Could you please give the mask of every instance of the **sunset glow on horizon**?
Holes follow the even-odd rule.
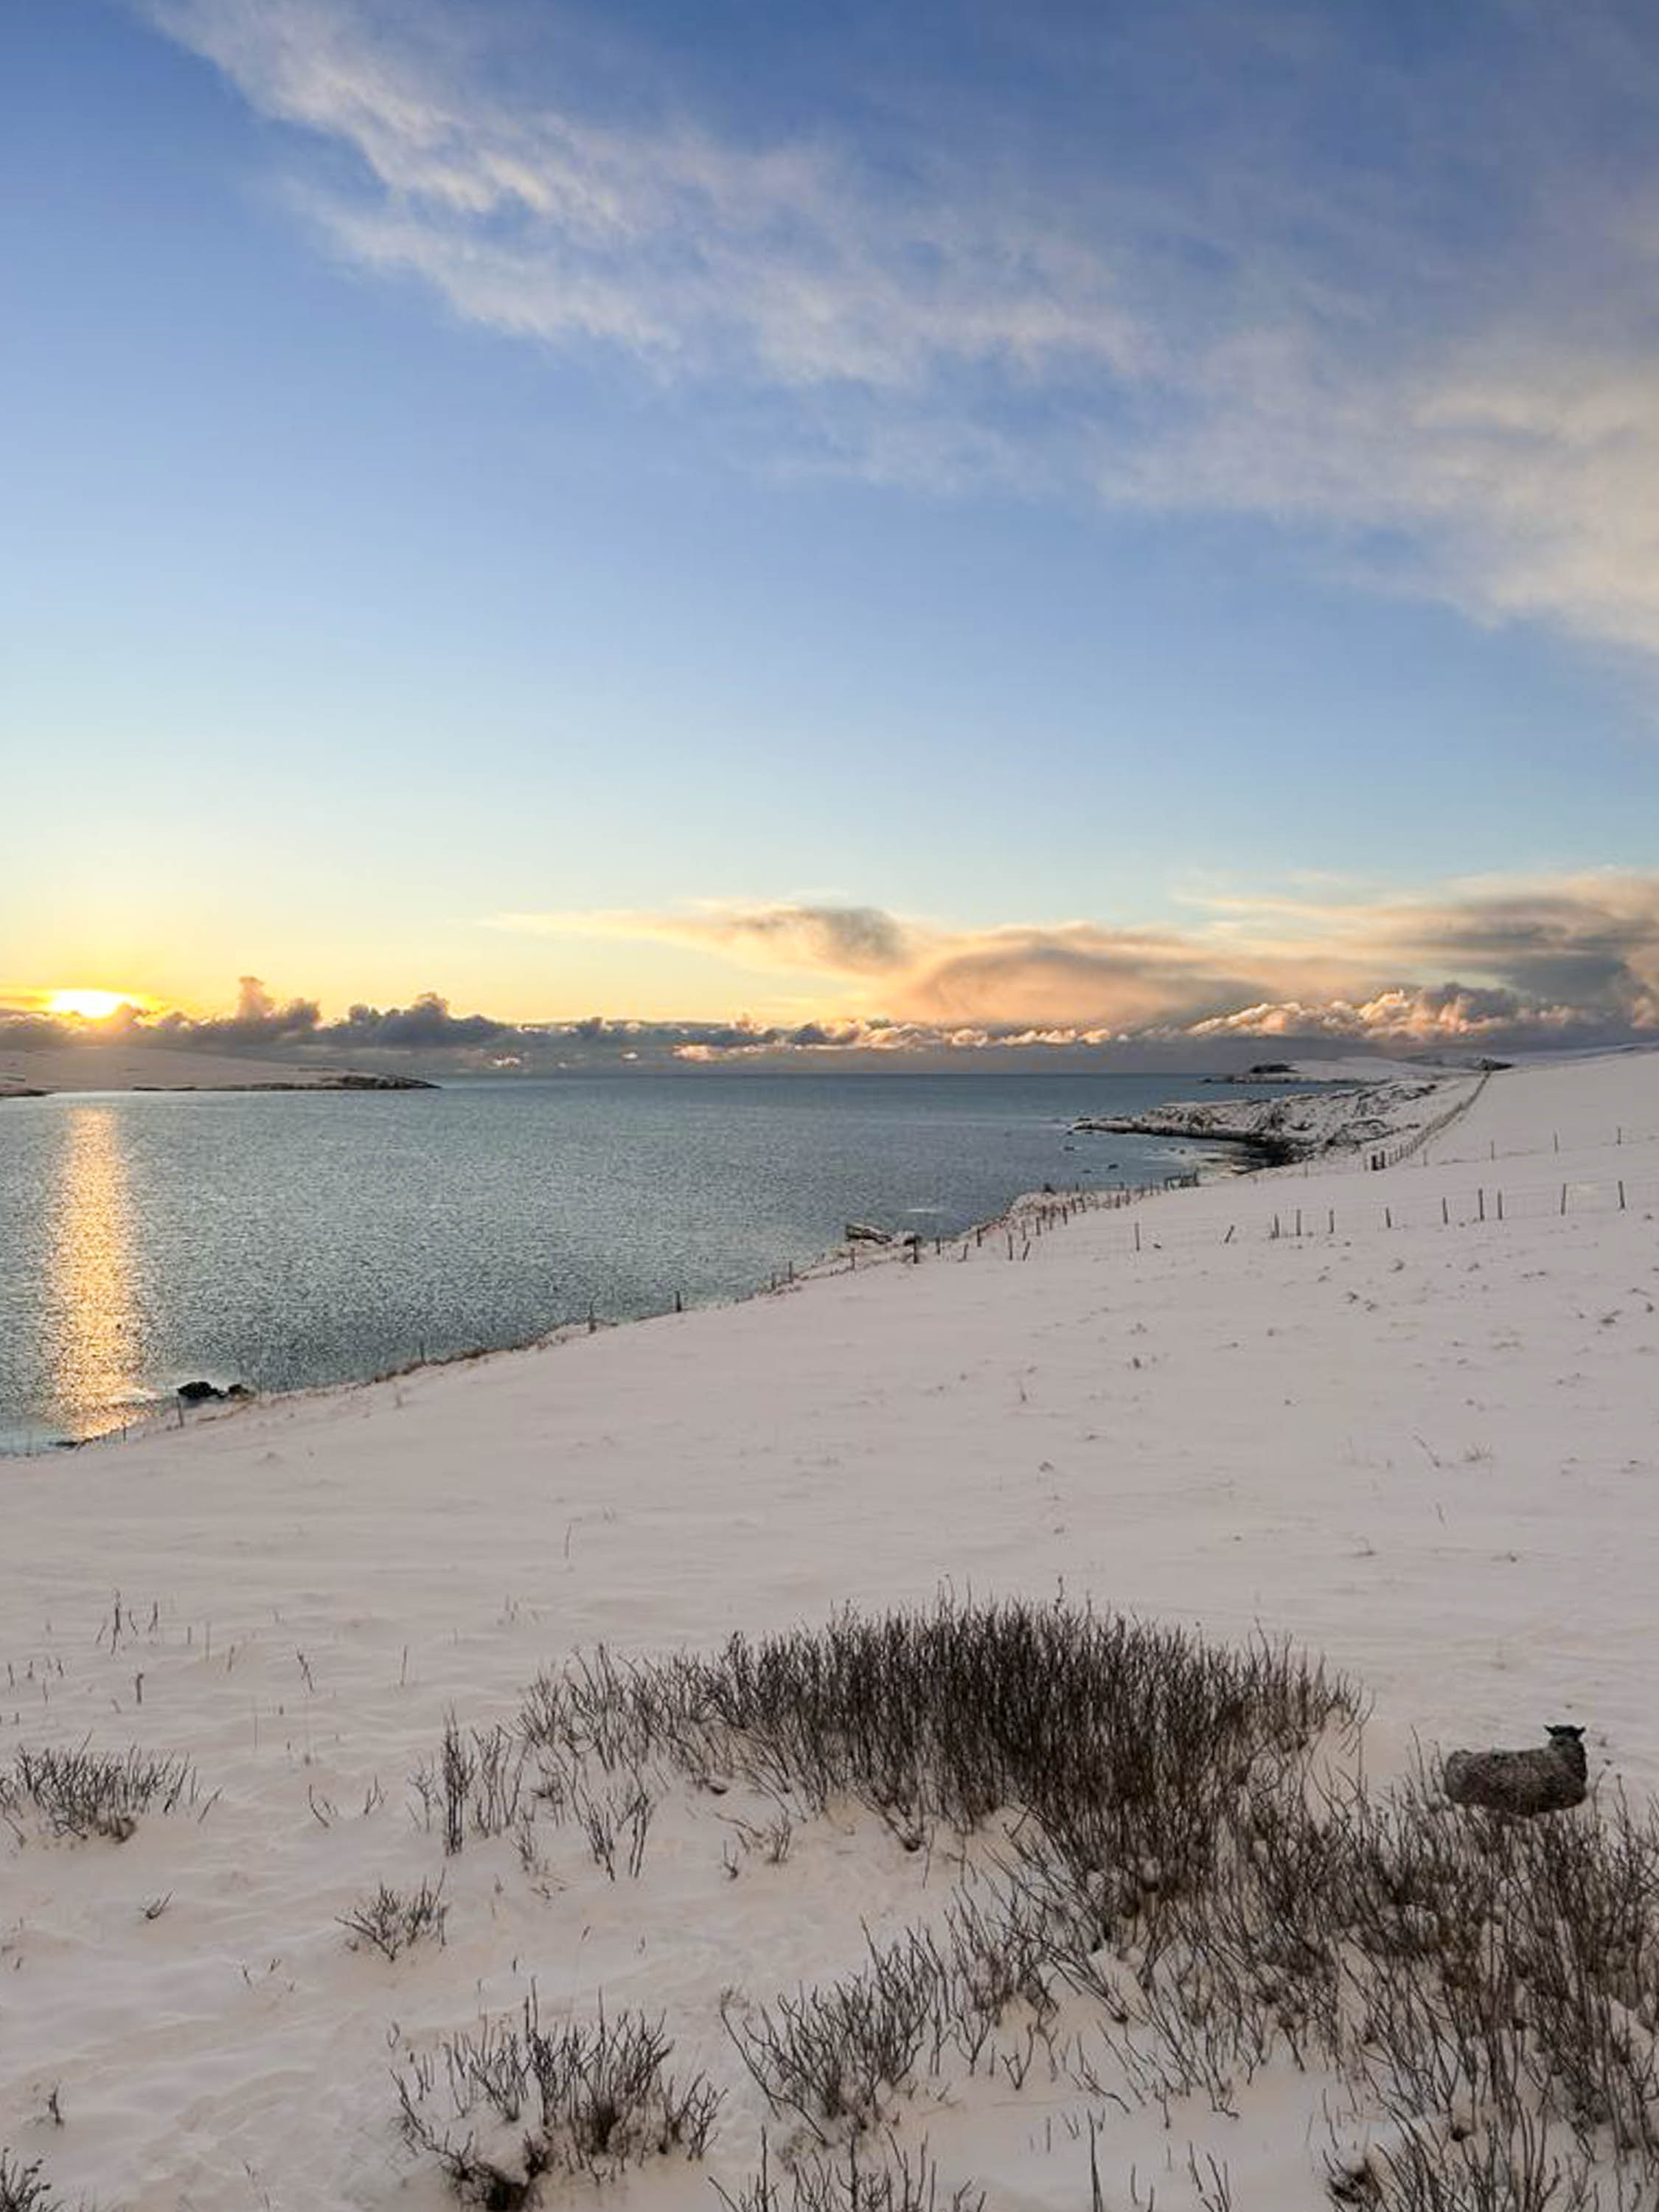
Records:
[[[70,1016],[93,1023],[103,1022],[125,1006],[143,1012],[149,1004],[141,994],[84,988],[67,988],[51,990],[46,997],[46,1012],[55,1016]]]
[[[9,1011],[91,1025],[174,1006],[234,1050],[309,1038],[453,1040],[455,1023],[638,1023],[822,1039],[1243,1033],[1556,1042],[1659,1034],[1659,343],[1647,313],[1656,250],[1630,210],[1659,204],[1659,19],[1632,0],[1401,10],[1386,0],[1133,0],[1126,8],[772,9],[635,0],[599,23],[550,0],[63,0],[0,12],[0,78],[14,94],[0,163],[32,218],[8,264],[0,408],[17,425],[0,561],[9,836],[0,831],[0,942],[12,977],[141,975],[143,997],[95,982],[19,993]],[[240,972],[270,978],[273,1007],[237,1012]]]

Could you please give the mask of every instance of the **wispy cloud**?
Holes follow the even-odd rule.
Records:
[[[349,148],[363,170],[357,191],[311,188],[307,203],[340,247],[367,265],[417,276],[471,320],[554,343],[600,339],[629,350],[667,373],[741,372],[790,387],[841,382],[902,390],[924,383],[948,362],[996,362],[1033,375],[1059,364],[1126,365],[1138,343],[1099,258],[983,198],[960,210],[939,179],[906,192],[878,188],[853,150],[823,135],[738,145],[683,114],[659,113],[638,124],[586,115],[555,100],[523,100],[483,83],[477,52],[460,51],[441,20],[416,3],[389,10],[363,0],[155,0],[148,12],[169,34],[216,64],[259,111]]]
[[[1370,556],[1373,580],[1437,594],[1481,621],[1546,617],[1585,636],[1659,652],[1659,345],[1577,341],[1552,331],[1482,332],[1381,369],[1324,332],[1297,327],[1237,342],[1207,365],[1204,388],[1138,446],[1103,441],[1094,479],[1103,498],[1153,510],[1259,514],[1401,536],[1390,570]],[[1658,267],[1632,270],[1630,282],[1650,287]]]
[[[1281,5],[1240,15],[1210,0],[1128,10],[1056,52],[1033,24],[1026,61],[1074,94],[1053,150],[1004,103],[951,130],[909,118],[902,146],[873,145],[828,105],[819,123],[743,134],[660,82],[624,110],[584,94],[568,58],[592,32],[552,7],[537,17],[553,65],[519,80],[499,51],[508,20],[489,3],[460,12],[404,0],[138,0],[161,28],[222,70],[257,110],[351,160],[300,163],[295,188],[334,248],[363,267],[414,277],[469,320],[556,346],[619,349],[664,378],[728,379],[794,403],[799,458],[945,484],[986,471],[1067,495],[1081,483],[1108,504],[1264,515],[1335,533],[1389,582],[1439,594],[1481,620],[1540,617],[1587,636],[1659,651],[1659,346],[1648,307],[1659,268],[1659,167],[1644,121],[1659,90],[1652,27],[1618,0],[1580,0],[1570,11],[1474,3],[1417,72],[1365,33],[1389,12]],[[1121,161],[1087,111],[1127,77],[1145,88],[1149,137],[1167,125],[1168,157]]]
[[[486,926],[512,933],[556,937],[599,937],[706,945],[766,965],[834,971],[851,976],[899,970],[914,962],[920,941],[916,928],[881,909],[862,905],[836,905],[794,902],[753,902],[710,900],[673,912],[623,909],[505,913],[489,917]]]

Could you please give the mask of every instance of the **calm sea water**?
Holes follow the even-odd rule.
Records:
[[[373,1094],[90,1095],[0,1104],[0,1451],[106,1432],[196,1377],[274,1390],[359,1378],[416,1359],[523,1341],[588,1313],[620,1320],[748,1291],[836,1243],[848,1218],[945,1235],[992,1216],[1027,1188],[1147,1181],[1192,1165],[1191,1149],[1149,1139],[1069,1136],[1071,1119],[1192,1094],[1191,1079],[987,1075],[825,1077],[709,1075],[453,1084],[435,1091]]]

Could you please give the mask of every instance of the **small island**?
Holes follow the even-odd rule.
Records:
[[[441,1087],[425,1079],[406,1074],[307,1064],[222,1052],[210,1053],[157,1044],[100,1041],[0,1050],[0,1099],[38,1099],[57,1095],[106,1092],[287,1092],[291,1091],[373,1092],[427,1091]]]
[[[408,1076],[351,1072],[310,1079],[269,1079],[234,1083],[133,1084],[134,1091],[176,1093],[210,1091],[222,1092],[384,1091],[432,1091],[441,1087],[431,1080]]]

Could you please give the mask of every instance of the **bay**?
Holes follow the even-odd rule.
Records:
[[[1161,1139],[1071,1135],[1077,1115],[1127,1112],[1194,1092],[1193,1078],[1006,1074],[817,1075],[705,1073],[452,1083],[427,1092],[70,1094],[0,1105],[0,1450],[30,1450],[117,1429],[198,1378],[269,1392],[357,1380],[416,1361],[524,1342],[590,1313],[608,1322],[748,1293],[836,1244],[848,1218],[944,1237],[995,1215],[1024,1190],[1152,1182],[1192,1167],[1194,1149]],[[1203,1097],[1249,1093],[1250,1085],[1224,1085]]]

